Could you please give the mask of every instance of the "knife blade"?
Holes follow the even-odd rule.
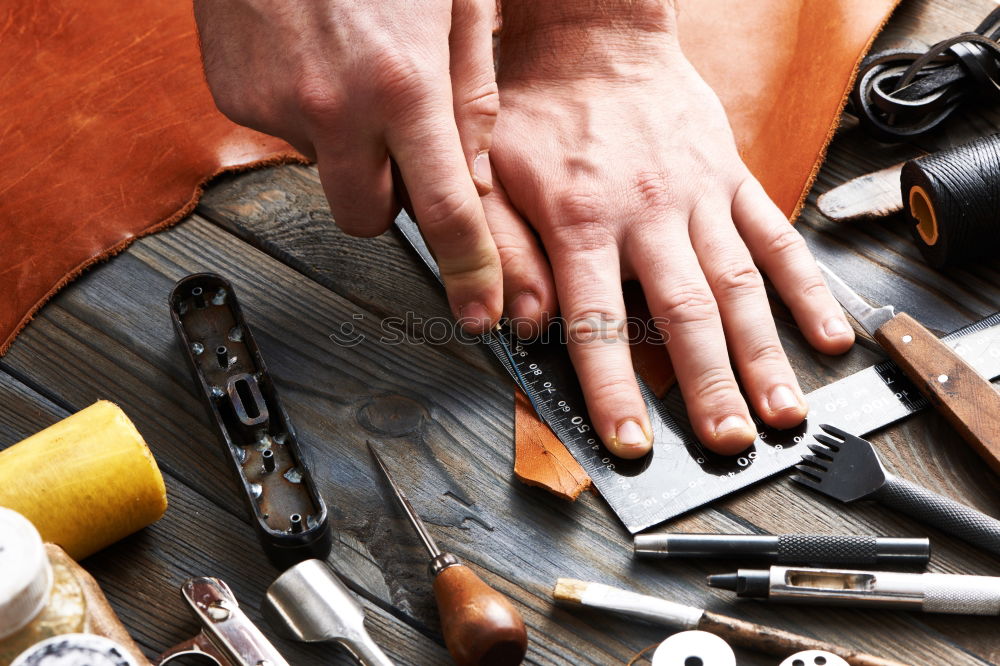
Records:
[[[873,307],[824,264],[817,262],[833,294],[844,308],[877,342],[960,434],[995,471],[1000,475],[1000,392],[955,351],[909,315],[896,311],[891,305]]]

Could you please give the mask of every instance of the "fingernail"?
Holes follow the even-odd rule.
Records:
[[[465,328],[476,332],[480,332],[490,327],[492,323],[487,309],[481,302],[473,302],[462,306],[459,310],[459,323]]]
[[[768,407],[771,412],[779,412],[787,410],[800,408],[801,404],[795,392],[789,387],[785,385],[777,385],[771,391],[768,397]]]
[[[634,420],[629,419],[624,421],[618,425],[612,444],[612,447],[618,455],[625,457],[632,457],[643,454],[648,450],[650,442],[643,428]]]
[[[721,420],[717,425],[715,431],[716,438],[721,438],[730,436],[738,432],[746,432],[750,426],[743,417],[736,415],[730,415]]]
[[[824,322],[824,331],[827,336],[833,338],[842,336],[850,332],[850,327],[846,321],[841,317],[832,317]]]
[[[493,190],[491,165],[490,163],[488,151],[482,151],[476,155],[473,164],[472,176],[481,197],[489,193]]]
[[[524,339],[534,337],[537,327],[536,322],[540,309],[540,300],[531,292],[524,292],[515,298],[509,307],[508,314],[518,337]]]

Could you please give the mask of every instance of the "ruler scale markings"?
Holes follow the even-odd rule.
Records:
[[[617,459],[603,445],[589,422],[581,389],[562,341],[526,343],[514,340],[509,330],[502,328],[480,336],[530,400],[541,418],[564,444],[590,476],[593,483],[630,532],[635,533],[765,479],[798,463],[805,446],[820,423],[829,423],[861,436],[896,422],[927,407],[928,401],[890,360],[881,362],[808,393],[810,419],[796,428],[783,431],[763,429],[754,444],[738,456],[720,456],[707,450],[682,428],[644,382],[638,377],[640,390],[647,405],[654,434],[653,453],[635,461]],[[1000,312],[944,337],[976,370],[992,380],[1000,376]],[[396,219],[396,225],[439,280],[440,274],[415,224],[404,212]]]

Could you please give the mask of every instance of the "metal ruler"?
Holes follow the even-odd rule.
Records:
[[[639,384],[648,409],[654,433],[653,453],[641,459],[632,461],[616,458],[604,447],[590,425],[582,393],[566,349],[556,334],[553,341],[524,343],[516,340],[505,327],[480,336],[532,402],[537,412],[589,474],[598,490],[631,533],[638,532],[774,475],[798,463],[819,423],[829,423],[861,437],[928,407],[926,399],[891,361],[885,361],[808,393],[809,417],[799,428],[781,431],[762,428],[754,444],[738,456],[721,456],[706,450],[688,431],[681,427],[665,406],[640,379]],[[1000,378],[1000,312],[943,338],[983,375],[991,379]],[[440,279],[437,267],[414,222],[403,212],[395,223],[429,268]]]

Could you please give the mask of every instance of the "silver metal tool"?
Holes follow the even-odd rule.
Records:
[[[1000,615],[1000,577],[929,573],[908,573],[773,566],[766,570],[742,569],[735,573],[708,576],[709,586],[735,591],[739,597],[763,598],[778,601],[836,605],[884,607],[902,610],[917,610],[930,613],[979,615]]]
[[[161,666],[180,656],[193,655],[207,657],[220,666],[290,666],[287,662],[268,640],[240,609],[236,599],[225,582],[217,578],[201,577],[187,580],[181,587],[181,593],[203,626],[203,630],[193,638],[169,649],[158,657],[156,663]]]
[[[323,561],[313,559],[304,561],[287,570],[268,589],[261,611],[269,623],[281,636],[302,642],[338,642],[364,666],[393,666],[392,662],[371,638],[364,627],[365,611],[352,593]]]
[[[866,499],[873,499],[993,553],[1000,554],[1000,521],[953,500],[937,494],[916,484],[894,476],[886,470],[870,442],[828,425],[820,425],[829,435],[819,434],[814,436],[821,444],[809,444],[812,455],[807,454],[796,468],[801,473],[791,476],[792,480],[844,502]]]
[[[690,558],[735,559],[784,564],[854,566],[885,565],[890,568],[897,566],[926,566],[930,558],[930,544],[927,538],[878,537],[869,535],[827,535],[793,534],[766,535],[726,534],[651,533],[635,535],[634,540],[634,553],[636,557],[653,558]]]

